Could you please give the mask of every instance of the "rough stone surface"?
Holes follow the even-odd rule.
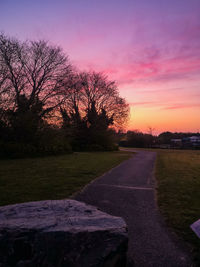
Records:
[[[61,266],[74,267],[79,266],[83,267],[98,266],[106,267],[111,266],[125,266],[126,256],[126,250],[128,241],[125,222],[122,218],[111,216],[96,209],[96,208],[74,200],[50,200],[46,201],[34,202],[5,206],[0,208],[0,267],[6,267],[15,266],[20,267],[24,266],[31,267],[54,267]]]

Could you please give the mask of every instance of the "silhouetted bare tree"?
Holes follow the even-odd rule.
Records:
[[[76,136],[76,132],[85,138],[83,142],[87,143],[102,144],[107,142],[110,137],[107,131],[110,125],[121,127],[125,122],[128,116],[129,111],[129,107],[125,100],[119,96],[118,89],[115,82],[109,81],[107,77],[100,73],[92,72],[93,73],[82,72],[73,77],[70,89],[67,88],[65,102],[61,110],[65,127],[68,128],[68,132],[71,132],[73,136]],[[79,135],[79,140],[81,139]]]
[[[118,89],[116,83],[113,81],[109,81],[107,77],[101,73],[93,72],[91,73],[83,72],[74,76],[74,78],[69,90],[68,88],[65,94],[65,107],[69,115],[72,114],[76,114],[82,117],[88,117],[88,112],[92,108],[96,110],[97,114],[101,114],[102,112],[107,115],[108,121],[108,125],[115,124],[113,125],[119,126],[123,125],[126,121],[128,116],[129,111],[129,107],[125,100],[121,97],[119,95]]]
[[[0,35],[0,61],[1,65],[0,72],[0,80],[1,96],[5,91],[13,100],[16,108],[20,103],[20,98],[22,94],[27,100],[27,109],[39,101],[43,104],[43,110],[41,117],[53,110],[63,99],[59,98],[62,94],[63,85],[69,77],[72,68],[67,58],[59,47],[52,46],[44,41],[37,41],[22,43],[16,39],[12,39],[3,35]]]
[[[39,122],[52,112],[63,100],[63,94],[62,92],[65,84],[71,73],[72,69],[68,59],[59,47],[49,45],[46,41],[36,41],[21,43],[16,39],[12,39],[2,34],[0,36],[0,101],[1,109],[5,111],[5,110],[9,109],[9,116],[13,118],[9,121],[17,128],[23,128],[21,127],[29,124],[21,122],[31,120],[35,122],[33,131],[36,131]],[[1,106],[6,103],[7,101],[7,108]]]

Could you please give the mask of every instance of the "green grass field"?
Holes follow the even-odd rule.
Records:
[[[131,153],[127,152],[95,152],[93,153],[76,153],[59,156],[54,156],[39,158],[4,160],[0,160],[0,205],[4,205],[23,202],[50,199],[61,199],[69,197],[72,194],[76,192],[92,180],[130,157]]]
[[[189,227],[192,223],[200,218],[200,151],[195,151],[159,150],[157,158],[156,169],[156,176],[158,184],[157,193],[159,207],[169,226],[173,228],[179,236],[192,245],[193,251],[195,256],[195,260],[200,264],[200,238],[199,240]]]
[[[39,158],[4,160],[0,160],[0,205],[4,205],[29,201],[33,201],[49,199],[61,199],[66,198],[78,191],[84,186],[92,180],[123,161],[129,158],[131,154],[130,152],[96,152],[94,153],[77,153],[59,156],[54,156]],[[200,151],[156,150],[152,150],[157,152],[156,170],[158,203],[160,210],[169,226],[174,229],[177,234],[192,246],[196,260],[200,265],[200,241],[192,231],[189,226],[195,221],[200,218]]]

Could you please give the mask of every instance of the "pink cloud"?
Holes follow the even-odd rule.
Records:
[[[167,80],[172,80],[189,78],[194,75],[198,75],[200,71],[200,58],[194,59],[190,59],[183,56],[182,58],[178,57],[173,58],[165,60],[160,59],[159,61],[155,62],[148,62],[150,63],[145,62],[125,64],[121,65],[121,68],[115,67],[117,68],[106,69],[107,73],[108,73],[119,81],[119,84],[129,84],[137,82],[153,82]]]
[[[196,103],[195,105],[195,103],[191,104],[187,104],[187,103],[185,104],[176,104],[171,106],[167,106],[162,109],[166,110],[170,110],[179,109],[192,108],[199,107],[200,109],[200,103]]]
[[[135,106],[156,106],[154,105],[159,104],[153,101],[147,101],[145,102],[129,102],[129,105],[134,107]]]

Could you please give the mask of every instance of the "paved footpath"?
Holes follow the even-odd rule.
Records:
[[[155,152],[140,151],[131,158],[97,179],[86,187],[83,191],[76,195],[75,199],[82,201],[95,206],[106,212],[115,216],[123,217],[128,226],[129,239],[128,258],[128,266],[145,267],[177,267],[192,266],[190,260],[185,251],[180,246],[173,234],[167,229],[157,208],[155,197],[155,182],[153,173],[156,155]]]

